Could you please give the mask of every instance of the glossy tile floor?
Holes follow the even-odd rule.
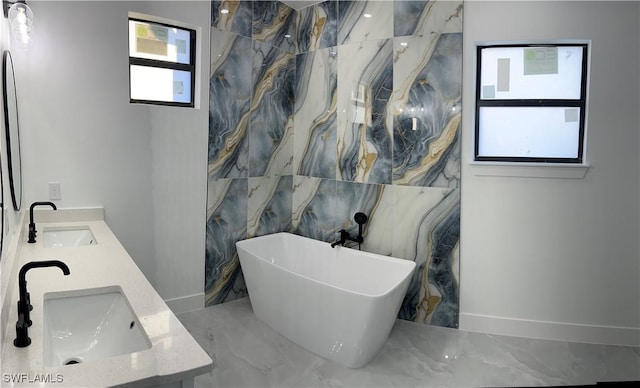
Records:
[[[387,342],[377,356],[365,367],[355,370],[346,368],[311,353],[282,337],[254,316],[248,297],[233,302],[181,314],[177,316],[214,361],[214,371],[196,378],[196,387],[447,387],[577,385],[592,385],[598,382],[640,380],[640,348],[571,343],[481,334],[428,326],[397,320]]]

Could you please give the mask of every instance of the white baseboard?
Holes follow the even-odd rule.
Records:
[[[205,299],[204,297],[204,293],[196,294],[177,298],[164,300],[165,302],[175,315],[177,314],[198,309],[204,308]]]
[[[589,325],[517,319],[464,313],[459,313],[459,329],[467,331],[510,336],[572,342],[640,347],[640,328]]]

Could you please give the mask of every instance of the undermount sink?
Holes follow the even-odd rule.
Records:
[[[93,234],[88,226],[80,226],[76,227],[52,227],[44,228],[43,233],[44,243],[44,247],[59,247],[78,246],[95,245],[97,242]]]
[[[115,286],[111,287],[45,294],[44,299],[43,361],[45,366],[60,366],[98,360],[141,351],[151,348],[151,344],[120,288]]]

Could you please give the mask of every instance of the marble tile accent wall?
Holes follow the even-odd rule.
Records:
[[[245,238],[290,229],[293,163],[293,124],[295,69],[295,12],[280,2],[212,1],[209,108],[208,189],[205,272],[205,304],[211,305],[241,298],[247,294],[234,243]]]
[[[354,182],[391,184],[391,140],[392,136],[387,125],[387,107],[393,87],[393,39],[379,39],[363,42],[338,46],[338,107],[337,111],[338,127],[338,154],[337,179]]]
[[[315,5],[304,8],[297,12],[297,45],[298,53],[304,53],[324,48],[333,47],[337,45],[337,21],[337,1],[326,1]]]
[[[338,0],[338,44],[340,45],[348,43],[382,39],[393,37],[394,16],[393,7],[393,1],[376,1]]]
[[[336,173],[337,143],[337,52],[336,48],[327,48],[297,55],[296,68],[295,100],[294,141],[294,172],[299,175],[335,179]]]
[[[241,239],[284,230],[327,242],[335,240],[339,229],[356,230],[353,214],[360,211],[369,215],[362,249],[417,262],[417,268],[399,314],[402,319],[449,327],[458,327],[458,262],[460,203],[460,145],[462,54],[462,1],[359,1],[331,0],[295,12],[279,2],[212,1],[208,218],[205,292],[208,305],[234,300],[247,294],[233,243]]]

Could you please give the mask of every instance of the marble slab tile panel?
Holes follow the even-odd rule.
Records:
[[[251,39],[235,34],[211,29],[211,57],[209,91],[209,130],[208,173],[216,178],[236,178],[248,176],[248,131],[252,86],[252,60],[250,54],[252,47]]]
[[[460,146],[462,71],[462,33],[436,35],[431,39],[412,37],[395,38],[394,67],[394,90],[389,107],[389,116],[393,116],[393,183],[397,185],[431,186],[438,187],[459,187],[460,173]]]
[[[252,33],[252,38],[291,53],[295,53],[296,31],[296,18],[295,11],[285,4],[279,1],[253,1],[253,8]]]
[[[363,231],[364,241],[361,245],[362,250],[376,253],[385,254],[381,249],[385,246],[384,242],[390,243],[390,238],[386,239],[382,236],[371,236],[368,232],[374,223],[384,223],[388,226],[388,220],[378,218],[376,211],[382,207],[380,203],[384,193],[386,186],[377,184],[367,184],[352,182],[336,181],[336,200],[334,212],[336,222],[334,240],[339,238],[338,231],[342,229],[346,230],[354,237],[358,235],[358,225],[354,219],[355,212],[361,212],[368,216],[367,222],[363,225]],[[344,245],[357,248],[357,243],[349,243]]]
[[[393,87],[392,38],[338,46],[338,99],[337,112],[338,166],[337,179],[356,182],[385,184],[391,182],[391,169],[392,157],[391,153],[392,129],[387,127],[387,107]]]
[[[295,115],[294,164],[296,174],[331,179],[335,179],[336,175],[337,139],[336,118],[337,88],[337,52],[335,48],[328,48],[297,55],[296,62],[295,105]]]
[[[372,40],[384,39],[393,37],[393,1],[376,1],[340,0],[338,3],[338,45],[357,42]]]
[[[297,13],[297,53],[304,53],[324,48],[332,47],[337,45],[337,7],[338,1],[333,0],[329,0],[300,9]]]
[[[438,210],[443,212],[434,222],[430,235],[430,243],[431,253],[429,257],[427,276],[428,287],[423,291],[416,317],[416,322],[427,322],[432,325],[457,328],[459,321],[459,293],[460,288],[459,275],[460,211],[460,189],[455,189],[451,194],[451,199],[443,201],[438,205]]]
[[[292,228],[291,218],[293,175],[283,176],[249,178],[248,205],[248,213],[247,235],[251,237],[255,237],[273,233],[284,232],[289,232]]]
[[[403,259],[405,258],[393,255],[394,233],[395,228],[393,216],[397,204],[394,203],[393,188],[391,185],[375,185],[380,187],[375,206],[368,215],[369,219],[366,225],[365,242],[361,245],[365,251]]]
[[[463,2],[451,0],[396,0],[393,2],[394,10],[394,37],[413,35],[424,37],[428,37],[434,34],[447,33],[462,32],[462,24]]]
[[[412,260],[417,264],[400,311],[399,318],[412,321],[447,327],[458,327],[459,295],[459,239],[460,189],[421,188],[406,186],[393,186],[393,203],[395,204],[393,216],[393,247],[392,256]]]
[[[291,175],[293,171],[292,161],[293,155],[293,126],[295,63],[295,55],[258,41],[254,41],[252,54],[253,62],[253,94],[251,103],[249,133],[249,176],[253,177],[267,175]]]
[[[247,212],[248,178],[214,180],[210,177],[208,183],[207,217],[205,245],[205,305],[207,306],[237,299],[247,295],[246,289],[238,258],[235,242],[247,238]]]
[[[294,233],[321,241],[329,242],[334,240],[335,236],[335,231],[336,181],[334,180],[300,176],[294,176],[294,181],[292,199],[292,224]]]
[[[211,3],[211,26],[217,30],[230,32],[250,38],[252,33],[252,8],[253,2],[244,0],[213,0]]]

